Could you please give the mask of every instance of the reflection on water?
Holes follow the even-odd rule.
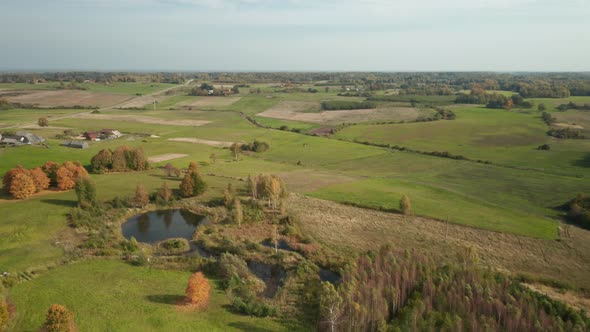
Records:
[[[132,217],[122,224],[122,232],[125,238],[129,239],[133,236],[140,242],[152,243],[161,241],[170,238],[182,238],[191,239],[194,231],[201,223],[208,223],[207,217],[194,214],[186,210],[163,210],[159,211],[150,212]]]

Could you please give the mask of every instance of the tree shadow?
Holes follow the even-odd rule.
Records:
[[[269,332],[273,331],[273,330],[265,328],[259,327],[251,323],[245,322],[232,322],[227,325],[229,326],[242,331],[255,332]]]
[[[185,297],[181,295],[163,294],[165,295],[150,295],[146,296],[146,299],[151,302],[156,303],[166,304],[173,305],[177,305],[181,304],[184,300]]]
[[[72,207],[72,208],[77,206],[77,201],[58,199],[42,199],[41,202],[55,205],[67,207]]]
[[[175,181],[178,182],[182,180],[182,178],[181,177],[171,176],[156,174],[151,174],[148,176],[159,178],[165,180],[171,181]]]
[[[587,154],[586,156],[581,159],[573,161],[572,164],[573,165],[579,167],[590,167],[590,154]]]

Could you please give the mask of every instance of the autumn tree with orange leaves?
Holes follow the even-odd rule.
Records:
[[[6,172],[3,178],[3,188],[6,193],[11,195],[15,198],[20,199],[24,199],[29,197],[35,193],[40,192],[53,186],[60,190],[69,190],[74,188],[76,180],[81,177],[88,176],[86,169],[78,162],[74,163],[69,161],[62,165],[49,161],[43,166],[28,170],[19,165],[19,166]]]
[[[40,192],[50,187],[50,179],[40,167],[36,167],[38,168],[35,168],[30,171],[30,175],[34,183],[36,188],[36,192]]]
[[[46,317],[45,326],[45,330],[49,332],[73,332],[77,330],[74,322],[73,315],[65,306],[57,304],[53,304],[48,311]]]
[[[29,197],[33,195],[36,191],[36,187],[34,182],[30,175],[25,173],[18,173],[13,179],[9,190],[11,195],[15,198],[20,199],[24,199]]]
[[[210,285],[208,280],[207,280],[202,272],[196,272],[189,278],[189,282],[186,291],[186,296],[185,301],[186,305],[191,307],[195,309],[203,309],[207,307],[209,301],[210,293]]]

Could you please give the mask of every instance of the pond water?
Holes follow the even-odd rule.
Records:
[[[327,269],[321,268],[320,268],[319,272],[320,280],[323,281],[327,281],[333,284],[339,283],[341,279],[341,276],[337,273]]]
[[[122,224],[122,232],[124,237],[129,239],[134,236],[138,242],[153,243],[172,238],[179,238],[192,239],[192,235],[196,229],[200,224],[209,222],[206,216],[197,215],[185,210],[167,210],[155,211],[146,213],[132,217]]]
[[[283,284],[286,273],[284,269],[277,265],[273,265],[255,261],[249,261],[247,264],[249,269],[255,276],[264,281],[266,285],[265,289],[262,294],[264,296],[268,298],[272,298]]]

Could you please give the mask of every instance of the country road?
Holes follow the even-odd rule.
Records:
[[[162,93],[190,85],[193,80],[192,78],[183,84],[174,86],[155,92],[145,95],[140,96],[136,96],[117,104],[102,108],[98,109],[98,111],[104,111],[124,106],[138,99],[155,96]],[[94,109],[90,110],[84,110],[83,112],[75,113],[59,116],[48,118],[48,121],[53,121],[71,117],[75,117],[82,114],[89,114],[95,111],[97,111]],[[22,123],[13,125],[0,127],[0,130],[5,129],[18,128],[26,126],[36,125],[38,123]]]

